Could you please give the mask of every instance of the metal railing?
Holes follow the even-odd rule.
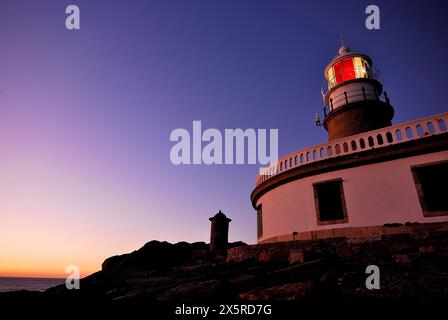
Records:
[[[325,116],[336,108],[355,102],[362,101],[372,100],[376,100],[384,102],[390,105],[390,100],[386,91],[380,93],[377,89],[367,88],[361,87],[363,88],[346,91],[336,96],[329,99],[329,103],[324,108],[324,114]]]
[[[431,136],[446,133],[448,121],[448,112],[441,114],[430,116],[416,120],[350,136],[306,148],[283,157],[276,162],[265,168],[261,169],[259,174],[256,179],[256,186],[283,172],[311,163],[350,154],[359,153],[372,149],[376,149],[406,142],[411,140],[422,139]]]

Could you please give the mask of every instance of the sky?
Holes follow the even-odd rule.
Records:
[[[393,122],[398,123],[446,111],[446,90],[448,25],[445,21],[448,1],[374,1],[380,9],[380,30],[367,30],[365,9],[372,1],[212,0],[134,0],[118,1],[44,0],[40,1],[0,0],[0,276],[64,277],[66,265],[78,265],[83,276],[99,270],[105,258],[135,250],[154,239],[176,242],[209,241],[210,217],[221,210],[231,219],[229,240],[256,243],[256,216],[250,202],[250,193],[254,187],[259,165],[173,165],[170,160],[170,151],[174,144],[169,138],[173,129],[184,128],[191,132],[193,120],[201,120],[203,129],[279,129],[279,156],[315,144],[324,143],[327,138],[325,130],[314,126],[314,115],[324,107],[320,91],[325,66],[336,54],[339,47],[338,35],[341,31],[346,44],[355,50],[369,55],[381,71],[384,84],[396,112]],[[81,30],[65,29],[65,7],[71,4],[79,5],[81,13]]]

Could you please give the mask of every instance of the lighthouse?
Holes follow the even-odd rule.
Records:
[[[356,52],[343,45],[324,69],[323,99],[325,104],[323,121],[316,114],[316,124],[323,124],[328,133],[328,140],[320,144],[309,146],[282,157],[276,162],[261,170],[256,179],[256,185],[251,194],[251,202],[255,210],[258,243],[263,243],[343,237],[350,238],[366,238],[414,231],[448,230],[448,198],[443,187],[448,180],[448,112],[428,116],[414,120],[392,125],[394,110],[372,59],[365,54]]]
[[[394,114],[394,110],[380,80],[379,71],[373,67],[373,62],[371,58],[365,54],[354,52],[346,46],[342,46],[338,51],[337,56],[331,60],[324,70],[325,82],[322,91],[325,107],[324,111],[325,113],[324,126],[328,133],[329,140],[341,138],[363,132],[390,126]]]

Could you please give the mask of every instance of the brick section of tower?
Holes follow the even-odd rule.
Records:
[[[332,140],[349,136],[385,127],[390,126],[395,111],[391,105],[381,101],[369,100],[371,101],[365,101],[355,102],[330,112],[324,120],[324,126],[328,133],[328,139]]]

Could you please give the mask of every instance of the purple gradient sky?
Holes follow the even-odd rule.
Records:
[[[177,127],[191,129],[192,120],[201,120],[205,128],[279,128],[280,155],[327,140],[324,129],[314,127],[314,113],[323,110],[320,89],[323,69],[338,50],[337,34],[341,29],[348,45],[371,56],[383,75],[385,87],[396,110],[395,123],[446,111],[447,53],[448,26],[445,19],[448,2],[375,1],[381,10],[381,31],[368,31],[364,26],[366,1],[179,1],[55,1],[0,0],[0,275],[63,275],[66,264],[79,264],[84,274],[97,270],[105,257],[136,249],[153,238],[170,241],[209,241],[209,217],[221,209],[231,218],[230,241],[256,242],[255,215],[249,200],[258,169],[256,165],[210,166],[173,166],[169,160],[170,132]],[[76,3],[81,8],[81,31],[65,30],[65,6]]]

